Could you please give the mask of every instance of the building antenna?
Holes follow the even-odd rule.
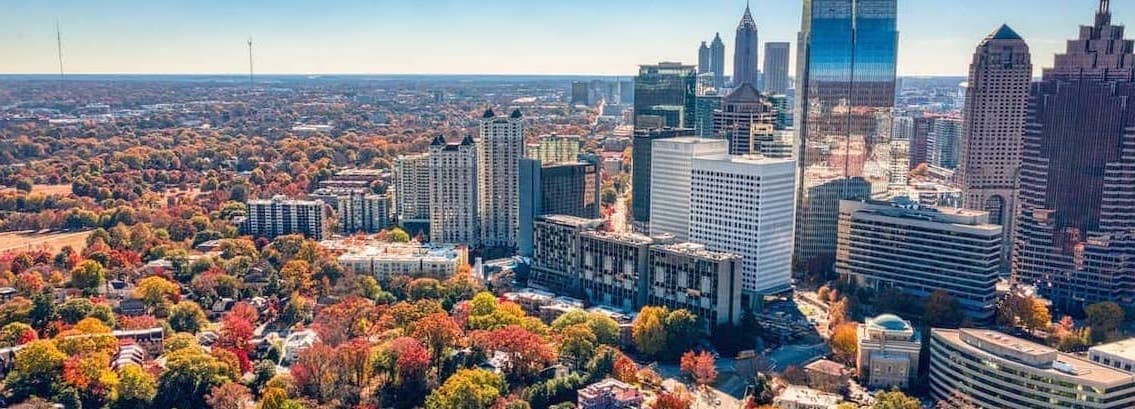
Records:
[[[250,88],[254,88],[254,77],[253,54],[253,40],[250,36],[247,43],[248,44],[249,54],[249,80]]]
[[[64,69],[63,57],[62,50],[62,44],[60,23],[58,19],[56,19],[57,48],[57,53],[59,66],[60,82],[60,86],[63,87],[63,82],[65,78]]]

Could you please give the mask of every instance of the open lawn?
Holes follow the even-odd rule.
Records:
[[[54,253],[58,252],[63,247],[70,245],[76,250],[80,250],[85,247],[86,239],[89,235],[91,231],[47,233],[43,234],[27,231],[22,231],[20,232],[0,232],[0,252],[42,247],[46,247],[49,252]]]
[[[35,184],[32,189],[32,193],[38,193],[46,195],[59,195],[66,196],[72,194],[72,186],[69,184],[47,185],[41,184]],[[15,191],[15,188],[5,188],[0,190],[0,192]]]

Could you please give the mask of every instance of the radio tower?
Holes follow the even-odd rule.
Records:
[[[63,82],[65,78],[64,73],[64,67],[63,60],[62,47],[61,30],[59,21],[57,18],[56,23],[57,45],[57,53],[59,66],[60,82],[60,87],[63,88]]]
[[[249,52],[249,78],[250,88],[254,88],[254,81],[253,58],[253,41],[251,37],[247,41]]]

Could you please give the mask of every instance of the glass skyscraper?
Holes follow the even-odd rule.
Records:
[[[815,272],[828,270],[835,255],[836,215],[817,214],[818,209],[807,209],[811,192],[831,193],[831,187],[862,186],[860,182],[848,183],[847,179],[860,179],[870,185],[872,193],[886,189],[891,168],[876,158],[875,144],[889,143],[894,102],[898,34],[896,24],[896,0],[804,0],[801,31],[798,40],[798,80],[796,126],[799,142],[798,163],[802,180],[798,197],[797,261]],[[863,189],[839,189],[841,198],[850,199],[863,195]]]
[[[635,78],[634,129],[681,128],[694,128],[697,81],[697,67],[674,62],[664,62],[656,65],[641,65],[639,75]]]

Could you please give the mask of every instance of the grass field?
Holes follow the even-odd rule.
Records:
[[[40,193],[46,195],[62,195],[64,196],[72,194],[72,188],[70,184],[48,185],[37,184],[33,185],[32,192],[35,193]],[[0,189],[0,192],[15,191],[14,187],[13,188]]]
[[[42,234],[29,231],[23,231],[21,232],[4,232],[0,233],[0,252],[4,252],[14,250],[45,247],[49,252],[54,253],[58,252],[63,247],[70,245],[76,250],[81,250],[85,247],[86,239],[89,235],[91,231],[50,233]]]

